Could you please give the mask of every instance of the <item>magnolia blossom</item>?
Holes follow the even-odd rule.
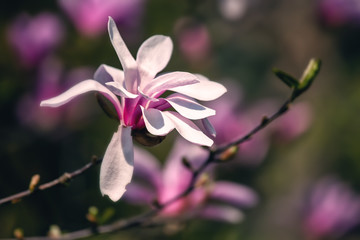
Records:
[[[186,158],[193,168],[199,167],[206,159],[208,155],[208,151],[200,147],[178,138],[162,169],[157,160],[149,153],[139,148],[135,148],[135,170],[134,172],[135,180],[129,184],[128,191],[124,194],[124,199],[132,204],[143,204],[150,205],[155,199],[160,203],[165,203],[183,192],[188,186],[192,177],[192,172],[183,164],[182,159]],[[207,168],[206,171],[208,179],[204,181],[187,196],[176,201],[164,208],[159,214],[164,217],[185,217],[187,216],[204,218],[229,222],[233,223],[238,222],[243,218],[242,208],[254,206],[257,202],[257,196],[253,190],[243,185],[226,181],[213,181],[211,176],[213,175],[211,169]]]
[[[210,133],[214,134],[212,127],[206,118],[215,114],[214,110],[203,106],[196,102],[193,98],[206,101],[215,99],[222,95],[227,90],[221,84],[213,82],[200,75],[195,75],[185,72],[173,72],[157,75],[167,64],[171,56],[173,44],[169,37],[158,35],[149,38],[141,45],[135,60],[124,43],[112,18],[109,18],[108,27],[110,39],[122,65],[124,71],[105,65],[101,65],[94,74],[94,79],[88,79],[76,85],[59,96],[41,102],[41,106],[57,107],[68,102],[77,96],[90,91],[98,91],[109,100],[115,108],[120,124],[117,131],[113,136],[104,156],[100,174],[100,188],[103,195],[108,195],[113,201],[117,201],[124,193],[126,185],[130,182],[133,171],[133,150],[132,131],[145,129],[151,134],[157,136],[165,136],[175,128],[186,140],[194,143],[209,146],[213,144],[212,139],[202,132],[191,120],[199,120],[199,124]],[[162,99],[161,95],[167,90],[175,92]],[[163,111],[171,107],[177,111]],[[117,97],[121,97],[121,102]]]
[[[305,233],[314,239],[322,239],[325,237],[331,237],[331,239],[338,239],[351,229],[360,224],[360,196],[354,192],[348,185],[333,177],[328,177],[323,179],[316,184],[310,196],[309,203],[306,210],[306,216],[304,220]]]

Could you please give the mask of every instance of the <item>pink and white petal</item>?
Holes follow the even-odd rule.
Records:
[[[107,88],[98,82],[94,80],[88,79],[90,80],[85,80],[77,84],[68,90],[61,94],[53,98],[46,100],[42,101],[39,106],[53,107],[57,107],[62,105],[65,104],[70,101],[74,98],[82,94],[92,91],[97,91],[104,95],[107,99],[112,102],[118,114],[120,119],[121,119],[121,106],[119,101],[117,97]]]
[[[174,125],[172,120],[171,120],[162,112],[156,109],[144,109],[141,105],[141,108],[146,128],[152,134],[158,136],[162,136],[166,135],[175,128],[175,125]]]
[[[170,59],[172,52],[173,48],[173,44],[170,38],[166,36],[159,35],[155,35],[147,39],[140,47],[138,51],[136,59],[138,66],[139,72],[141,76],[146,76],[145,80],[146,79],[154,79],[155,75],[164,69],[168,63]]]
[[[142,205],[149,204],[153,203],[151,202],[156,199],[156,192],[154,192],[154,190],[141,185],[134,182],[132,182],[127,186],[127,190],[124,194],[123,199],[128,202],[132,204],[137,204]]]
[[[124,86],[124,72],[121,70],[105,64],[101,64],[96,71],[94,75],[94,79],[99,82],[104,84],[108,82],[117,82]]]
[[[137,95],[127,91],[120,83],[116,82],[108,82],[106,83],[105,83],[112,92],[119,96],[127,98],[135,98],[139,96]]]
[[[216,131],[214,127],[211,123],[208,118],[204,118],[197,121],[195,121],[195,123],[199,128],[199,129],[207,135],[212,137],[215,138],[216,136]]]
[[[206,107],[186,97],[182,96],[179,94],[174,94],[164,99],[175,109],[175,110],[183,116],[189,119],[196,120],[205,118],[211,116],[215,115],[215,110]]]
[[[149,102],[148,107],[148,109],[153,108],[155,108],[161,111],[164,110],[165,110],[171,107],[171,105],[163,98],[158,98],[159,101],[153,101]]]
[[[155,189],[159,189],[161,185],[162,184],[161,179],[162,174],[161,167],[158,160],[152,155],[148,152],[140,148],[136,147],[134,147],[134,165],[135,167],[134,172],[134,176],[142,179],[151,184]]]
[[[146,85],[145,85],[143,89],[142,89],[145,94],[151,97],[155,95],[156,93],[160,92],[181,86],[190,85],[194,85],[194,84],[199,82],[196,77],[195,75],[185,72],[170,72],[172,73],[167,73],[160,76],[154,79]]]
[[[137,64],[135,60],[128,49],[119,32],[114,21],[111,17],[109,17],[108,26],[108,30],[111,42],[114,48],[123,67],[125,78],[125,85],[126,89],[132,92],[136,92],[138,75]]]
[[[100,171],[100,188],[102,195],[108,195],[112,201],[118,201],[126,190],[126,186],[131,180],[133,174],[134,164],[134,158],[133,143],[131,133],[131,128],[120,125],[117,132],[113,136],[108,146],[104,156]]]
[[[183,94],[196,99],[204,101],[208,101],[216,99],[222,95],[227,91],[225,87],[221,84],[213,81],[208,80],[207,78],[199,74],[195,74],[195,75],[199,81],[199,82],[195,84],[189,85],[180,86],[169,89],[169,90]]]
[[[211,139],[207,136],[192,122],[186,118],[175,112],[167,111],[163,112],[162,113],[162,114],[168,117],[172,122],[179,134],[187,140],[194,143],[202,145],[209,146],[209,147],[213,144],[213,140]]]
[[[94,80],[95,80],[100,83],[104,85],[108,82],[110,82],[114,81],[113,77],[105,70],[104,65],[105,64],[101,64],[96,70],[94,74]]]
[[[203,218],[208,219],[219,221],[222,221],[230,223],[237,223],[241,222],[244,218],[244,216],[243,212],[236,208],[229,206],[208,205],[200,209],[200,210],[198,215]]]
[[[233,205],[239,207],[251,207],[257,204],[258,200],[257,194],[251,189],[248,187],[240,184],[224,181],[219,181],[214,184],[214,185],[211,192],[210,193],[210,198],[222,201]]]

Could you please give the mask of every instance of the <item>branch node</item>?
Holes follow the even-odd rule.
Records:
[[[58,179],[60,183],[65,185],[65,184],[69,183],[71,179],[71,175],[69,173],[65,172],[61,177],[58,178],[60,179]]]
[[[94,164],[99,160],[98,156],[94,155],[91,157],[91,163]]]
[[[158,200],[157,199],[153,199],[151,202],[151,206],[155,208],[156,209],[160,210],[162,207],[162,206]]]
[[[194,169],[190,161],[185,157],[184,158],[183,156],[182,161],[183,166],[192,172],[194,172]]]
[[[279,112],[279,114],[282,114],[289,110],[290,106],[289,102],[288,104],[283,105],[280,109]]]
[[[12,199],[11,202],[13,204],[15,204],[21,201],[23,199],[21,198],[14,198],[16,199]]]
[[[269,121],[270,120],[269,117],[265,116],[264,115],[261,121],[261,125],[266,125]]]

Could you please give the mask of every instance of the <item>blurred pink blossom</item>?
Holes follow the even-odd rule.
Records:
[[[57,95],[66,89],[68,85],[76,83],[83,79],[92,76],[92,69],[85,67],[78,68],[66,73],[64,73],[63,67],[60,61],[51,57],[46,59],[45,59],[39,67],[36,79],[36,83],[34,91],[32,94],[27,94],[20,99],[17,110],[17,114],[20,122],[29,127],[42,131],[48,131],[54,129],[60,122],[62,123],[66,122],[73,125],[75,121],[79,122],[89,114],[89,108],[86,107],[80,102],[71,106],[57,109],[43,108],[39,108],[40,101],[45,98],[49,98],[50,96]]]
[[[221,14],[225,19],[235,21],[233,20],[237,20],[243,17],[244,13],[245,14],[248,7],[249,1],[247,0],[218,0],[219,4],[219,9]]]
[[[277,111],[281,104],[271,99],[265,99],[257,102],[251,106],[247,107],[243,106],[242,101],[242,94],[238,86],[231,82],[227,82],[225,85],[228,91],[222,98],[207,105],[216,111],[216,115],[209,118],[216,131],[216,135],[214,143],[219,146],[224,145],[238,139],[246,134],[260,123],[264,116],[269,116]],[[268,127],[254,135],[250,140],[240,145],[238,155],[241,163],[248,165],[257,165],[264,159],[268,151],[271,140],[274,138],[281,141],[289,141],[299,136],[309,128],[311,121],[311,113],[309,107],[304,103],[298,103],[291,106],[290,111],[269,125]]]
[[[342,27],[346,25],[360,25],[360,2],[357,0],[319,0],[318,5],[318,9],[320,17],[324,24],[331,27]]]
[[[61,42],[64,36],[64,31],[63,24],[57,16],[51,13],[44,12],[34,17],[32,17],[27,14],[20,14],[9,27],[7,33],[8,41],[20,59],[21,64],[28,68],[36,66],[39,62],[51,53]]]
[[[189,18],[182,18],[177,21],[175,28],[175,32],[177,39],[179,43],[179,49],[186,59],[192,63],[202,63],[208,60],[210,55],[211,46],[211,42],[210,38],[209,33],[205,25],[193,19]]]
[[[305,132],[310,127],[311,123],[311,110],[307,103],[300,102],[292,105],[291,104],[289,112],[284,115],[273,123],[273,128],[270,127],[272,131],[272,135],[276,138],[283,141],[288,141],[294,139],[298,137]]]
[[[150,205],[156,199],[160,204],[168,201],[181,193],[186,189],[190,182],[192,177],[192,172],[183,164],[182,159],[185,158],[191,163],[191,166],[195,168],[205,161],[208,155],[208,151],[198,146],[185,141],[178,138],[162,170],[156,158],[140,148],[135,148],[135,169],[134,174],[135,180],[128,185],[128,189],[124,196],[125,200],[133,204],[145,204]],[[191,193],[187,196],[171,204],[162,210],[160,214],[164,217],[180,217],[189,216],[230,222],[234,223],[242,220],[243,214],[241,208],[254,206],[257,202],[257,196],[253,190],[243,185],[226,181],[213,181],[211,176],[213,175],[211,169],[207,168],[207,173],[210,177],[206,183],[198,187]],[[214,199],[216,203],[212,202]]]
[[[308,206],[306,210],[304,222],[305,233],[313,239],[322,239],[326,237],[331,237],[331,239],[338,239],[344,235],[347,232],[360,223],[360,196],[354,192],[349,186],[334,177],[328,177],[319,181],[314,187],[311,193]]]
[[[59,5],[60,5],[74,23],[77,29],[83,34],[89,36],[96,36],[105,32],[108,19],[110,15],[119,26],[130,26],[133,33],[141,18],[144,6],[145,0],[58,0]]]

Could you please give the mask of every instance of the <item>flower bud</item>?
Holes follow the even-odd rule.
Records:
[[[307,67],[303,73],[303,74],[299,81],[299,84],[295,89],[293,93],[293,99],[299,96],[307,90],[311,85],[314,80],[318,74],[320,70],[321,66],[321,60],[319,59],[311,59],[308,64]]]
[[[321,60],[317,59],[311,59],[308,64],[308,65],[303,74],[300,80],[300,82],[299,89],[304,91],[308,88],[309,88],[315,78],[318,74],[320,70],[321,64]]]
[[[57,225],[51,225],[49,230],[48,235],[51,239],[60,239],[62,232],[61,234],[61,230],[59,226]]]
[[[231,159],[235,156],[238,151],[238,146],[233,146],[227,149],[219,156],[219,160],[223,161],[227,161]]]
[[[91,206],[88,211],[87,215],[86,216],[87,220],[92,223],[96,223],[97,221],[98,214],[98,210],[97,207],[93,206]]]
[[[101,94],[97,93],[95,93],[95,97],[96,97],[98,103],[107,116],[120,122],[119,117],[112,103]]]
[[[102,212],[100,216],[98,216],[97,221],[98,224],[101,225],[107,222],[114,216],[115,212],[114,208],[110,207],[108,208],[103,211]]]
[[[135,140],[139,143],[145,146],[152,147],[150,146],[154,146],[160,143],[164,140],[166,136],[155,136],[148,132],[146,128],[142,128],[144,129],[138,129],[132,130],[132,135]]]
[[[20,240],[24,239],[24,233],[22,229],[20,228],[16,228],[13,233],[15,238]]]
[[[209,182],[210,184],[210,178],[208,174],[204,173],[202,174],[201,174],[199,178],[197,180],[195,184],[195,187],[198,188],[206,186]]]
[[[40,175],[38,174],[36,174],[32,176],[29,186],[29,190],[32,192],[34,191],[39,183],[40,179]]]

